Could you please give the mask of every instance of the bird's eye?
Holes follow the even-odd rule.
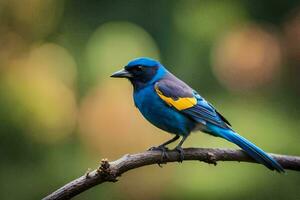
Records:
[[[136,66],[135,69],[135,71],[143,71],[143,66]]]

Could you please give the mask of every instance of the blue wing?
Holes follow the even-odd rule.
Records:
[[[206,125],[207,122],[209,122],[223,128],[229,128],[230,124],[214,107],[203,98],[195,91],[186,84],[171,74],[168,74],[167,76],[159,81],[155,85],[155,89],[157,93],[161,98],[163,100],[169,105],[173,107],[190,118],[199,123]]]

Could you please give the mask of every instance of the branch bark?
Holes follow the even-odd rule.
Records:
[[[70,199],[75,196],[96,185],[106,182],[116,182],[118,177],[119,177],[124,173],[132,169],[138,168],[143,166],[155,164],[161,164],[161,153],[157,151],[149,151],[130,155],[129,154],[125,155],[121,158],[115,161],[110,162],[106,159],[102,159],[99,168],[88,173],[72,181],[44,198],[43,200],[55,200]],[[186,148],[184,151],[184,160],[196,160],[216,165],[218,161],[223,161],[256,162],[243,151],[241,150],[223,149],[201,148]],[[300,156],[292,156],[273,154],[269,154],[273,157],[286,169],[300,171]],[[179,158],[178,152],[174,151],[168,151],[168,158],[164,159],[164,164],[170,162],[176,162]]]

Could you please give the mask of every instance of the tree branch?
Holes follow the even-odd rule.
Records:
[[[69,199],[94,186],[106,182],[116,182],[118,177],[119,177],[124,173],[132,169],[138,168],[143,166],[161,163],[161,153],[157,151],[149,151],[130,155],[128,154],[117,160],[110,162],[106,159],[102,160],[99,168],[93,171],[89,172],[67,184],[46,197],[43,200],[56,200]],[[250,162],[256,162],[243,151],[241,150],[222,149],[202,148],[186,148],[184,151],[184,160],[197,160],[216,165],[218,161],[227,161]],[[300,156],[292,156],[273,154],[269,154],[273,157],[286,169],[300,171]],[[164,163],[178,161],[179,155],[177,151],[168,151],[168,158],[164,159]]]

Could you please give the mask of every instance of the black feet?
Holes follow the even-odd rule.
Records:
[[[159,166],[161,167],[160,163],[161,164],[162,163],[164,163],[165,159],[168,159],[169,158],[167,153],[168,149],[167,147],[161,145],[157,147],[152,147],[147,150],[150,151],[161,151],[162,155],[161,153],[161,160],[159,164]]]
[[[179,153],[179,157],[178,162],[182,162],[184,159],[184,154],[183,150],[181,146],[176,146],[174,150],[175,150]]]
[[[152,151],[160,151],[162,152],[161,157],[161,161],[157,164],[161,167],[160,163],[165,163],[165,160],[170,158],[169,157],[167,151],[169,150],[165,146],[177,140],[177,139],[181,136],[177,135],[175,137],[168,141],[162,144],[157,147],[152,147],[149,149],[147,150]],[[182,162],[184,159],[184,152],[181,146],[182,146],[183,143],[189,135],[185,135],[179,143],[174,150],[178,152],[179,154],[178,162]]]

